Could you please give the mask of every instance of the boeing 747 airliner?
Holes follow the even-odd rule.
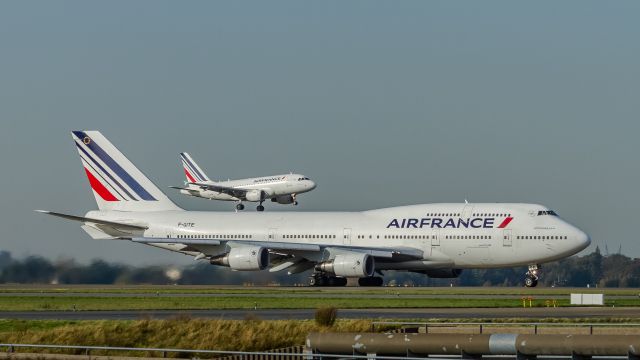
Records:
[[[175,204],[98,131],[73,131],[72,136],[99,209],[79,216],[46,211],[41,212],[82,223],[81,227],[94,239],[124,239],[185,254],[236,270],[253,270],[286,271],[290,274],[311,270],[310,285],[346,285],[346,278],[359,278],[359,285],[378,286],[384,282],[380,275],[387,270],[402,270],[420,273],[433,277],[458,277],[463,269],[510,267],[528,265],[529,270],[525,276],[525,286],[537,286],[540,264],[568,257],[586,248],[591,243],[587,234],[562,219],[553,211],[542,205],[518,203],[447,203],[404,206],[358,212],[280,212],[262,213],[185,211]]]

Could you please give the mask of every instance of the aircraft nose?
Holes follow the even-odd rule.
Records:
[[[314,181],[310,180],[309,181],[309,186],[310,190],[312,190],[316,188],[316,183]]]
[[[575,240],[576,242],[576,247],[580,249],[580,250],[584,249],[590,245],[591,241],[590,236],[581,230],[577,229],[576,230]]]

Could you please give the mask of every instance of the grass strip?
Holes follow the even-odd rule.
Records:
[[[56,311],[118,310],[204,310],[227,309],[308,309],[329,306],[346,309],[371,308],[470,308],[521,307],[523,302],[519,299],[477,299],[455,298],[405,298],[373,299],[365,297],[353,298],[297,298],[267,297],[253,298],[228,296],[222,297],[106,297],[67,297],[45,296],[38,297],[28,296],[1,296],[0,301],[0,311]],[[616,306],[633,306],[640,305],[640,300],[632,299],[628,300],[616,300]],[[545,299],[535,299],[531,305],[537,307],[546,306]],[[557,306],[569,306],[569,300],[556,300]]]
[[[317,293],[364,295],[394,295],[398,294],[405,295],[513,295],[532,296],[555,295],[568,295],[572,293],[602,293],[606,295],[631,296],[640,296],[640,292],[636,289],[599,288],[537,288],[531,289],[520,287],[492,287],[488,288],[482,287],[471,287],[399,288],[387,287],[371,289],[351,288],[345,287],[341,288],[283,287],[262,287],[258,288],[244,287],[222,287],[216,288],[209,286],[151,286],[145,285],[124,287],[115,285],[95,286],[71,286],[67,287],[6,285],[0,287],[0,293],[10,294],[15,293],[90,293],[94,294],[107,293],[125,294],[130,293],[203,294],[269,294],[296,293],[304,294]]]
[[[236,320],[214,320],[192,319],[188,317],[180,317],[175,319],[165,320],[112,321],[53,322],[32,321],[16,323],[6,322],[0,325],[0,342],[42,344],[98,346],[141,347],[254,351],[261,351],[304,344],[307,333],[319,331],[357,332],[370,330],[370,322],[363,320],[339,320],[331,327],[320,326],[312,321],[292,321],[288,320],[264,321],[258,319]],[[150,354],[96,351],[92,351],[92,355],[128,355],[161,357],[161,354]],[[194,354],[168,354],[172,357],[194,357]],[[69,350],[49,350],[46,352],[69,353]],[[80,351],[70,353],[81,354]],[[204,355],[197,357],[208,357]]]

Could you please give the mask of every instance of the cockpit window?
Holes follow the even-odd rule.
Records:
[[[297,181],[309,180],[311,180],[307,177],[302,177],[297,179],[299,180]]]
[[[548,215],[555,216],[559,216],[554,211],[550,210],[545,210],[541,211],[538,211],[538,216]]]

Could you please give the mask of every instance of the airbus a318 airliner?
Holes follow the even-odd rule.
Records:
[[[302,174],[285,174],[235,180],[221,181],[212,181],[191,157],[188,153],[179,153],[185,175],[187,179],[185,187],[170,186],[186,195],[214,200],[231,201],[237,201],[236,210],[244,210],[243,201],[259,202],[257,211],[264,211],[263,201],[269,199],[280,204],[289,204],[298,205],[297,195],[314,189],[316,185],[312,180]]]
[[[72,131],[72,137],[99,208],[80,216],[38,210],[45,213],[82,223],[81,227],[94,239],[121,239],[178,252],[235,270],[252,270],[287,271],[292,274],[311,270],[310,285],[346,286],[346,278],[357,278],[361,286],[380,286],[383,282],[382,273],[387,270],[405,270],[440,278],[458,277],[463,269],[511,267],[528,265],[525,286],[537,286],[540,264],[568,257],[586,248],[591,243],[587,234],[562,219],[553,211],[542,205],[517,203],[447,203],[404,206],[357,212],[224,212],[186,211],[176,205],[98,131]]]

